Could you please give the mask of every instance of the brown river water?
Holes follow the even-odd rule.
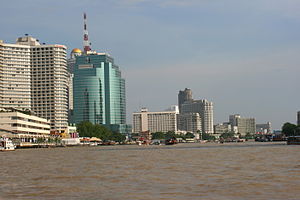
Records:
[[[0,152],[0,199],[76,199],[91,200],[102,199],[106,200],[129,199],[139,199],[143,200],[154,199],[219,199],[223,200],[244,199],[300,199],[300,146],[288,145],[281,143],[247,143],[223,144],[180,144],[173,146],[137,146],[133,145],[115,146],[81,147],[38,149],[18,149],[13,152]]]

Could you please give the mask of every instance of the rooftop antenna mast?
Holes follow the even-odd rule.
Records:
[[[87,24],[87,20],[86,13],[84,13],[84,29],[83,33],[84,35],[83,40],[84,52],[86,55],[88,51],[91,51],[91,46],[90,48],[91,43],[89,42],[88,35]]]

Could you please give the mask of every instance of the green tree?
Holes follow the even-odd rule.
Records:
[[[216,140],[215,136],[205,133],[201,133],[201,139],[203,140],[207,140],[212,141]]]
[[[109,139],[110,137],[110,140],[112,140],[116,142],[119,142],[120,143],[125,141],[126,140],[126,136],[120,133],[114,132],[110,135]]]
[[[84,121],[78,124],[77,125],[77,130],[79,134],[80,137],[96,137],[101,139],[104,141],[110,140],[112,136],[112,132],[110,130],[103,126],[99,124],[95,124],[95,125],[88,121]]]
[[[229,138],[233,138],[235,134],[234,132],[226,132],[222,134],[219,136],[225,139]]]
[[[185,137],[188,138],[194,138],[196,136],[192,133],[188,132],[189,133],[186,133]]]
[[[177,134],[176,136],[175,132],[171,131],[168,131],[165,135],[165,139],[167,139],[176,138]]]
[[[82,121],[84,122],[79,122],[81,123],[77,124],[77,130],[79,134],[80,137],[92,137],[92,133],[94,132],[94,126],[91,122],[87,121]]]
[[[154,132],[156,133],[152,133],[152,139],[164,139],[165,138],[165,134],[162,132]]]
[[[253,139],[254,137],[254,135],[250,133],[246,133],[245,137],[243,138],[248,139]]]
[[[288,122],[286,122],[282,127],[282,134],[283,132],[286,136],[290,136],[297,135],[298,132],[300,132],[299,130],[299,126],[298,128],[295,124],[292,124]]]

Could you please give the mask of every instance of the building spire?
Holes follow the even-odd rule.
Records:
[[[87,22],[86,12],[85,14],[84,12],[84,29],[83,33],[84,35],[83,40],[84,52],[86,55],[88,51],[91,51],[90,43],[88,37]]]

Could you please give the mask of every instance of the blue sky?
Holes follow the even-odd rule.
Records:
[[[115,58],[115,62],[120,66],[127,85],[127,102],[128,118],[130,122],[132,111],[138,111],[142,106],[154,111],[162,110],[176,103],[178,91],[187,87],[192,89],[195,99],[207,99],[214,102],[215,123],[223,122],[228,120],[228,115],[238,113],[245,117],[255,117],[258,124],[270,121],[275,129],[279,129],[283,123],[288,121],[295,124],[296,118],[296,113],[300,108],[299,78],[300,70],[300,11],[300,1],[296,0],[156,0],[63,0],[40,1],[36,0],[3,0],[1,4],[0,21],[0,39],[10,43],[14,42],[17,37],[27,33],[49,44],[57,43],[66,45],[70,50],[77,47],[82,48],[82,13],[87,12],[89,36],[94,50],[107,52]]]

